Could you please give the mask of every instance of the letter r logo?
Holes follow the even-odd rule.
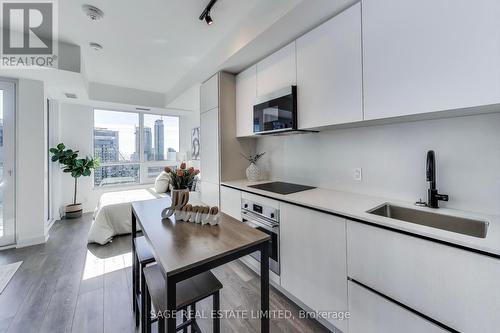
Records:
[[[53,4],[49,2],[34,2],[30,3],[18,2],[5,2],[2,3],[2,38],[3,54],[51,54],[53,51]]]

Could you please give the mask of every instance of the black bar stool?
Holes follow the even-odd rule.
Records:
[[[184,311],[183,319],[183,323],[177,326],[176,331],[182,330],[187,333],[187,327],[191,327],[192,332],[201,332],[196,320],[196,303],[208,297],[213,296],[213,311],[215,311],[215,315],[213,319],[213,332],[220,333],[220,320],[217,313],[220,309],[220,290],[223,287],[219,280],[209,271],[177,283],[176,288],[176,311]],[[147,333],[151,333],[151,324],[158,320],[158,332],[161,333],[165,332],[165,326],[166,318],[162,315],[157,315],[167,309],[166,300],[165,279],[157,264],[147,266],[143,270],[143,275],[146,285],[143,294],[145,303],[142,321]],[[151,306],[152,304],[155,316],[151,316]],[[192,312],[194,316],[187,316],[186,312]]]
[[[143,269],[147,265],[155,262],[154,257],[150,249],[144,236],[134,238],[134,242],[136,251],[136,255],[133,259],[133,278],[132,280],[134,300],[133,309],[134,309],[136,326],[139,326],[140,320],[140,311],[139,307],[142,303],[140,300],[142,291],[144,290],[145,281],[141,278]]]

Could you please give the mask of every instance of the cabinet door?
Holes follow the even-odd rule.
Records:
[[[500,326],[500,290],[499,286],[500,276],[500,260],[461,249],[355,222],[348,221],[347,229],[348,276],[353,279],[391,298],[396,300],[421,313],[461,332],[496,332]]]
[[[256,64],[236,76],[236,115],[237,137],[241,137],[253,135],[253,109],[256,99]]]
[[[282,287],[315,311],[347,311],[347,293],[345,220],[340,218],[289,204],[280,203],[280,239],[281,279]],[[331,319],[332,324],[345,332],[347,325],[346,319],[342,321]]]
[[[295,42],[292,43],[284,47],[261,61],[257,65],[257,96],[263,96],[292,85],[296,85],[296,63]]]
[[[236,219],[241,221],[241,191],[230,188],[221,185],[220,194],[220,203],[221,211],[235,218]]]
[[[218,74],[216,74],[203,83],[200,88],[200,112],[202,113],[212,109],[218,107],[219,96],[218,95],[219,90],[218,89]]]
[[[203,204],[211,206],[215,206],[219,207],[220,185],[219,187],[219,184],[210,183],[212,182],[201,181],[201,200]]]
[[[219,184],[219,141],[218,108],[202,113],[200,116],[200,154],[201,174],[202,180],[216,184]]]
[[[297,40],[297,58],[298,124],[299,128],[304,129],[358,121],[362,121],[362,77],[361,22],[361,5],[358,3]]]
[[[349,299],[349,310],[350,314],[349,325],[349,333],[398,333],[402,332],[409,333],[443,333],[447,331],[421,317],[353,282],[348,281]]]
[[[486,0],[478,2],[466,0],[415,0],[411,1],[389,0],[363,0],[363,31],[364,111],[365,119],[375,119],[491,104],[500,103],[500,0]]]

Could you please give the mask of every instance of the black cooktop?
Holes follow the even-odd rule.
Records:
[[[295,184],[283,182],[270,182],[256,185],[251,185],[247,187],[249,187],[272,192],[285,195],[312,189],[316,187]]]

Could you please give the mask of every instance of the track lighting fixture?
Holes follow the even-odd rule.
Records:
[[[211,0],[205,8],[199,18],[199,20],[205,20],[208,25],[210,25],[213,23],[213,19],[211,17],[210,13],[212,8],[217,1],[218,0]]]
[[[210,25],[214,22],[213,21],[210,15],[210,12],[208,12],[205,16],[205,20],[208,25]]]

